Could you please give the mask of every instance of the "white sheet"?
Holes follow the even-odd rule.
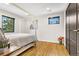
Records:
[[[12,46],[13,45],[18,46],[22,46],[26,45],[31,42],[35,41],[36,39],[35,35],[31,34],[21,33],[5,33],[5,38],[6,36],[7,40],[8,38]]]

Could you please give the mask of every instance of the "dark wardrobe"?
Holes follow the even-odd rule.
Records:
[[[79,4],[75,3],[70,3],[68,7],[67,6],[66,15],[66,47],[68,51],[71,56],[77,56],[78,55],[79,57]]]

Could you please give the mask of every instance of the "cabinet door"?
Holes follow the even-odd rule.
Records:
[[[79,31],[77,33],[77,54],[79,57]],[[77,23],[78,21],[77,26],[78,31],[79,29],[79,4],[77,4],[77,10],[78,16],[78,20]]]
[[[70,43],[70,37],[69,26],[69,10],[67,8],[66,15],[66,47],[69,52],[69,45],[70,47],[69,41]]]
[[[79,57],[79,32],[77,32],[77,54]]]
[[[77,22],[76,17],[76,4],[72,3],[70,6],[70,55],[74,56],[77,55],[77,43],[76,45],[77,41],[76,38],[77,40],[77,31],[74,31],[77,29],[77,25],[75,24],[77,24],[76,20]]]
[[[70,55],[72,56],[76,56],[77,54],[77,48],[76,45],[77,47],[76,40],[76,32],[72,31],[70,31]]]
[[[69,8],[70,12],[69,15],[70,13],[70,30],[73,31],[71,30],[76,30],[76,5],[77,4],[74,3],[70,4]]]

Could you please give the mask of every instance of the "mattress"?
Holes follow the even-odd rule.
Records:
[[[14,44],[14,46],[18,46],[21,47],[30,43],[36,41],[36,39],[35,35],[31,34],[23,33],[5,33],[5,37],[8,39],[9,39],[10,44],[13,46]]]

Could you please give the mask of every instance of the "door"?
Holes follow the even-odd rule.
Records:
[[[76,45],[77,41],[76,43],[77,39],[77,33],[76,28],[77,30],[76,21],[76,5],[77,4],[73,3],[71,4],[70,5],[70,10],[69,8],[70,12],[70,19],[69,17],[70,21],[70,31],[69,29],[70,33],[70,55],[75,56],[77,53],[77,49]]]
[[[77,12],[78,16],[77,27],[78,32],[77,33],[77,54],[79,57],[79,4],[77,4]]]
[[[69,53],[70,49],[69,51],[70,43],[69,45],[70,40],[70,36],[69,27],[69,10],[67,8],[66,15],[66,49],[67,49]]]

